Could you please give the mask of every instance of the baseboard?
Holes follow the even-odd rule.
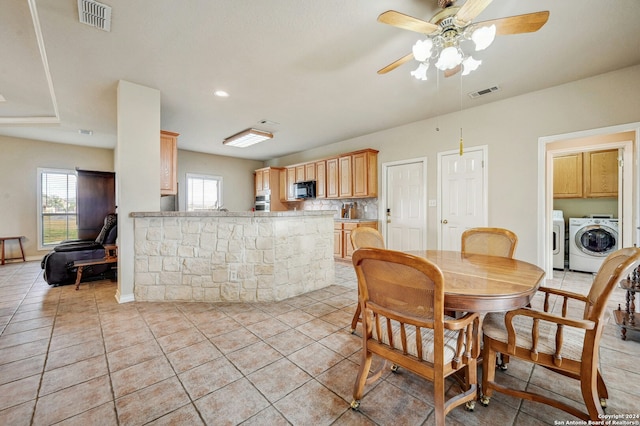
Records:
[[[121,294],[119,288],[116,292],[115,297],[116,301],[121,304],[124,303],[134,302],[135,301],[135,297],[133,293],[129,294]]]

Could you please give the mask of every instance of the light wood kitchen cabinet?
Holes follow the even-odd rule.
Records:
[[[286,201],[295,201],[295,189],[294,185],[297,181],[296,167],[287,167],[286,170]]]
[[[340,157],[338,160],[338,173],[339,197],[344,198],[349,198],[353,196],[353,185],[352,162],[352,156],[348,156]]]
[[[338,173],[338,158],[334,158],[326,160],[326,198],[339,198],[339,189],[338,184],[339,180]]]
[[[288,210],[287,206],[282,204],[283,191],[281,190],[282,186],[282,177],[286,176],[284,168],[269,167],[255,170],[255,194],[261,196],[270,195],[270,211],[284,211]]]
[[[554,198],[585,198],[618,197],[618,150],[607,150],[603,151],[576,153],[553,158],[553,182]]]
[[[304,176],[305,174],[305,181],[311,181],[316,180],[316,164],[317,163],[313,162],[311,163],[307,163],[304,165],[305,171]]]
[[[369,150],[353,154],[352,158],[353,178],[353,197],[377,197],[377,152]]]
[[[301,201],[295,199],[294,183],[306,181],[316,181],[316,198],[331,198],[335,199],[360,198],[372,198],[377,197],[377,182],[378,178],[377,171],[377,157],[378,151],[371,149],[366,149],[358,151],[346,153],[337,157],[323,159],[305,163],[287,166],[286,171],[286,176],[281,187],[285,187],[285,194],[281,201]]]
[[[303,163],[302,165],[298,165],[295,167],[296,173],[295,183],[296,182],[302,182],[306,180],[305,177],[305,166]]]
[[[180,134],[177,133],[161,130],[160,137],[160,191],[161,195],[177,195],[177,139]]]
[[[315,162],[315,169],[316,191],[316,198],[326,198],[326,161],[323,160]]]
[[[339,258],[343,258],[343,237],[342,222],[334,222],[334,257]]]
[[[583,174],[582,170],[583,164],[582,153],[578,153],[569,155],[553,157],[553,184],[554,198],[578,198],[582,197],[582,180]]]
[[[255,171],[255,191],[256,195],[265,195],[270,194],[274,197],[280,197],[280,193],[279,189],[280,183],[280,173],[285,170],[283,168],[267,167]]]
[[[589,198],[604,197],[618,197],[618,176],[619,172],[618,163],[618,150],[612,150],[589,152],[583,153],[583,162],[584,184],[583,190],[584,196]]]
[[[341,259],[350,260],[354,251],[355,251],[351,242],[351,231],[356,228],[361,227],[371,227],[377,230],[377,221],[368,221],[346,222],[338,220],[334,222],[334,256]]]

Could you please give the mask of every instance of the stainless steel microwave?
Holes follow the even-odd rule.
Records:
[[[316,181],[305,181],[303,182],[298,182],[294,184],[294,193],[296,199],[311,199],[315,198],[316,192]]]

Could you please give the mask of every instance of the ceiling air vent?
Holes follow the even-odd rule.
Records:
[[[500,87],[496,86],[494,86],[489,88],[470,93],[467,95],[471,98],[474,99],[487,94],[498,91]]]
[[[106,31],[110,31],[111,19],[111,7],[92,0],[78,0],[78,10],[80,22]]]

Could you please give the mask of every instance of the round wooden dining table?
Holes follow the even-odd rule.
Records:
[[[476,254],[464,254],[454,251],[430,250],[407,251],[406,253],[425,258],[434,263],[442,270],[444,276],[445,310],[483,313],[506,311],[519,308],[528,304],[540,285],[545,273],[542,269],[535,265],[519,260],[508,258]]]

